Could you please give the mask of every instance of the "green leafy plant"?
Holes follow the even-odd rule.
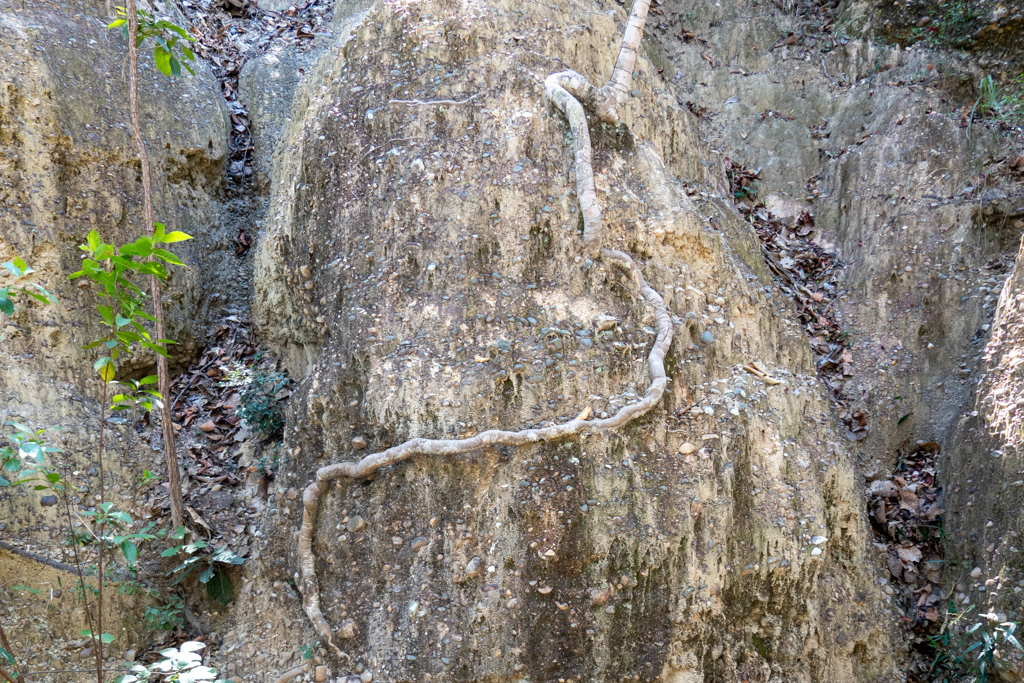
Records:
[[[44,460],[47,453],[60,452],[60,449],[48,446],[44,436],[49,429],[33,430],[18,422],[6,421],[3,426],[11,427],[15,430],[5,436],[9,445],[0,447],[0,488],[16,485],[34,480],[36,474],[42,474],[46,483],[38,485],[36,489],[49,488],[60,483],[59,473],[44,471]],[[14,478],[13,482],[7,478],[8,476]]]
[[[168,575],[178,574],[172,585],[177,585],[194,571],[200,569],[199,579],[206,587],[209,599],[223,605],[229,604],[234,598],[233,589],[225,567],[232,565],[241,565],[246,561],[226,547],[213,549],[207,542],[201,540],[169,548],[161,553],[161,557],[171,557],[181,554],[188,556],[182,564],[173,570]],[[183,539],[188,532],[182,526],[171,538]]]
[[[1014,634],[1018,624],[1011,622],[999,622],[997,615],[989,613],[981,615],[990,623],[983,629],[983,622],[978,622],[966,632],[967,637],[978,633],[981,640],[977,640],[964,651],[964,657],[977,649],[978,653],[973,670],[975,669],[979,672],[981,683],[986,683],[988,675],[991,670],[997,650],[1012,645],[1024,653],[1024,649]]]
[[[117,510],[112,502],[104,502],[99,505],[97,509],[80,513],[84,517],[92,517],[94,527],[102,530],[99,535],[104,544],[120,548],[129,567],[133,567],[137,564],[138,556],[138,541],[152,540],[158,537],[148,532],[156,525],[152,521],[142,531],[133,533],[129,530],[133,522],[131,516],[126,512]],[[108,528],[112,533],[104,533]]]
[[[70,274],[69,279],[88,278],[99,286],[97,296],[110,302],[97,304],[97,310],[107,329],[107,336],[84,345],[86,349],[102,347],[108,352],[94,363],[94,368],[105,382],[113,381],[119,356],[131,353],[134,343],[165,357],[169,355],[165,345],[175,343],[167,339],[153,340],[143,321],[156,321],[154,317],[145,311],[145,293],[132,279],[138,275],[152,275],[163,281],[169,276],[163,263],[183,265],[179,258],[169,251],[159,246],[191,239],[189,235],[176,231],[166,233],[163,225],[158,223],[153,237],[142,236],[132,243],[119,247],[103,242],[96,230],[89,232],[87,244],[79,246],[86,254],[82,270]]]
[[[168,21],[156,19],[152,13],[136,8],[138,26],[136,37],[136,48],[140,47],[147,38],[154,38],[153,56],[156,67],[166,76],[181,77],[182,66],[190,74],[195,75],[189,63],[195,60],[195,55],[186,43],[178,41],[196,42],[194,38],[189,35],[186,30]],[[121,28],[123,37],[128,40],[128,11],[123,7],[116,7],[118,19],[109,24],[110,29]],[[181,59],[175,54],[178,47],[181,51]]]
[[[969,118],[967,135],[970,141],[975,118],[991,117],[1008,126],[1020,126],[1024,121],[1024,73],[1004,87],[998,87],[991,74],[981,79],[979,86],[980,94],[973,107]]]
[[[56,298],[46,288],[26,278],[36,271],[20,258],[15,257],[12,261],[5,262],[0,265],[16,278],[18,284],[0,287],[0,312],[13,317],[15,310],[14,302],[19,295],[23,294],[32,298],[45,305],[56,303]]]
[[[163,683],[197,683],[203,681],[214,681],[214,683],[228,683],[218,679],[216,669],[202,665],[202,652],[208,646],[200,642],[188,641],[175,648],[160,650],[161,659],[150,665],[135,664],[130,668],[130,672],[117,678],[114,683],[148,683],[153,679],[163,681]]]
[[[151,607],[147,606],[143,617],[147,627],[152,630],[162,630],[169,631],[183,626],[184,622],[183,611],[185,607],[181,597],[172,594],[167,603],[158,607]]]
[[[300,648],[300,652],[303,660],[308,661],[312,659],[316,651],[320,644],[319,641],[314,641],[314,642],[305,644]]]
[[[245,387],[240,394],[241,402],[238,413],[244,420],[257,429],[265,436],[272,436],[280,431],[284,424],[283,413],[276,396],[286,385],[289,381],[283,373],[269,372],[260,370],[253,373]]]

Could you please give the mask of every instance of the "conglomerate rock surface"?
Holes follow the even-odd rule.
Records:
[[[774,296],[754,234],[725,204],[723,164],[700,142],[694,117],[681,107],[649,61],[641,58],[623,129],[609,130],[592,121],[598,194],[607,222],[605,245],[631,252],[672,313],[677,333],[669,357],[671,393],[653,413],[617,433],[517,449],[488,449],[469,457],[405,462],[366,480],[338,484],[322,505],[315,547],[325,615],[345,635],[342,667],[366,667],[379,680],[476,680],[519,677],[539,680],[728,679],[847,680],[886,675],[889,635],[877,616],[883,595],[863,569],[868,543],[847,443],[830,411],[803,334]],[[551,71],[574,67],[598,83],[610,72],[624,15],[616,5],[518,6],[409,3],[373,7],[341,49],[322,58],[306,87],[310,99],[282,136],[268,219],[257,262],[255,314],[261,332],[303,376],[285,431],[283,475],[302,487],[316,467],[419,436],[438,438],[566,421],[586,408],[608,414],[642,394],[653,321],[611,267],[583,258],[567,125],[543,100],[542,79]],[[288,547],[302,510],[298,500],[282,505],[281,547]],[[784,383],[770,386],[741,368],[752,361]]]
[[[896,681],[928,674],[921,635],[910,631],[916,599],[893,570],[895,547],[869,526],[863,487],[898,467],[915,442],[938,441],[947,539],[945,576],[933,589],[960,606],[1020,621],[1022,468],[1019,459],[1020,274],[1014,263],[1024,212],[1012,138],[987,120],[965,120],[982,75],[1012,70],[1014,13],[981,1],[990,13],[955,28],[984,33],[962,53],[948,40],[902,40],[918,21],[917,5],[671,0],[652,9],[621,128],[590,121],[605,246],[629,253],[665,301],[676,332],[667,360],[669,390],[655,410],[619,431],[547,444],[404,462],[362,480],[337,482],[322,504],[314,548],[323,604],[346,657],[331,656],[304,614],[296,590],[301,491],[318,469],[418,437],[448,438],[561,423],[588,409],[598,418],[642,397],[655,317],[614,267],[585,257],[568,125],[543,99],[544,77],[571,68],[600,85],[611,72],[627,10],[612,2],[436,2],[335,3],[335,23],[300,54],[280,44],[241,67],[240,96],[252,120],[255,212],[239,214],[223,190],[229,130],[218,86],[206,73],[170,84],[143,67],[143,125],[155,164],[157,218],[198,237],[180,250],[187,265],[168,287],[169,317],[185,362],[218,314],[244,318],[250,302],[224,302],[246,271],[233,259],[238,229],[258,237],[251,307],[257,334],[296,378],[282,442],[243,444],[241,463],[280,461],[275,479],[238,470],[235,538],[247,534],[253,552],[232,576],[237,600],[226,610],[207,602],[200,584],[188,586],[191,620],[210,630],[211,664],[241,680],[424,681]],[[89,470],[99,391],[82,373],[93,300],[63,281],[89,228],[119,240],[138,235],[141,210],[116,42],[106,2],[0,4],[0,256],[23,255],[61,299],[60,307],[30,308],[0,328],[0,418],[63,426],[77,509],[95,504],[96,480]],[[754,230],[735,209],[726,169],[760,169],[758,199],[783,224],[813,218],[813,231],[780,237],[787,250],[808,242],[833,253],[845,268],[819,291],[847,334],[842,365],[823,378],[815,366],[836,340],[810,337],[767,268]],[[43,601],[4,586],[2,622],[32,667],[83,667],[83,619],[69,589]],[[140,467],[160,467],[159,445],[113,424],[107,495],[142,519],[160,518],[159,491],[133,498]],[[0,539],[60,558],[61,521],[33,490],[5,495]],[[120,615],[112,656],[145,650],[157,637],[139,623],[144,601],[114,596],[107,613]],[[69,575],[5,553],[2,578],[68,586]],[[1010,681],[1022,664],[1003,652],[995,668]],[[184,467],[204,450],[179,449]],[[849,433],[854,412],[870,429]]]

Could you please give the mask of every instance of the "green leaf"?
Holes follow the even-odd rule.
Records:
[[[177,546],[163,550],[160,554],[161,557],[171,557],[180,553],[183,547],[184,546]]]
[[[116,28],[126,24],[128,22],[124,19],[117,19],[108,25],[108,29]]]
[[[210,564],[200,575],[200,579],[201,583],[205,584],[210,581],[214,574],[215,568]]]
[[[163,47],[159,46],[154,47],[154,61],[156,66],[160,72],[167,76],[171,76],[170,55]]]
[[[87,241],[90,252],[95,252],[99,247],[102,243],[99,234],[96,230],[92,230],[87,237]]]
[[[164,357],[169,357],[170,355],[168,351],[162,346],[158,344],[146,341],[140,341],[141,345],[152,350],[160,355]]]
[[[224,571],[217,569],[214,573],[213,577],[206,583],[207,594],[210,599],[215,601],[224,606],[228,605],[233,599],[233,589],[229,578]]]
[[[153,255],[168,263],[183,266],[185,265],[176,255],[169,251],[159,248],[153,250]]]
[[[150,384],[154,384],[158,383],[158,375],[151,375],[143,378],[139,380],[139,384],[142,385]]]
[[[192,239],[192,236],[180,231],[173,231],[166,234],[162,240],[159,240],[163,243],[168,244]]]
[[[17,277],[21,277],[23,273],[22,269],[17,266],[12,262],[4,262],[0,265],[6,269],[17,278]]]
[[[101,634],[100,640],[104,644],[108,644],[114,641],[114,636],[111,634],[105,632]],[[92,631],[88,629],[83,629],[85,630],[80,631],[80,636],[88,638],[95,638]]]
[[[138,557],[138,550],[136,545],[130,540],[126,540],[121,543],[121,548],[124,554],[126,560],[129,565],[133,566],[136,564]]]
[[[105,357],[98,360],[94,365],[94,370],[96,370],[104,381],[112,381],[116,374],[116,367],[111,357]]]
[[[15,309],[13,303],[9,297],[5,295],[0,295],[0,312],[2,312],[8,316],[13,316]]]
[[[113,314],[111,306],[99,305],[98,304],[97,309],[101,316],[104,322],[108,326],[113,326]]]
[[[173,581],[171,585],[177,585],[183,580],[195,569],[199,566],[197,563],[200,558],[192,558],[193,561],[187,562],[174,571],[184,568],[186,569]]]
[[[240,565],[245,562],[244,558],[240,557],[225,546],[217,551],[212,557],[212,561],[219,562],[227,564]]]
[[[172,55],[169,59],[169,63],[171,74],[175,77],[181,77],[181,65],[177,58]]]
[[[132,519],[128,513],[121,511],[115,511],[111,513],[110,512],[109,517],[127,525],[132,523]]]

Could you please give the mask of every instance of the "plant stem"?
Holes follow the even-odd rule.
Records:
[[[143,200],[146,228],[151,236],[155,228],[149,159],[141,129],[138,100],[138,51],[135,37],[138,31],[138,18],[135,0],[128,0],[126,9],[128,26],[130,111],[134,139],[140,163],[143,188]],[[176,455],[175,440],[169,400],[170,386],[167,358],[157,353],[158,388],[162,398],[161,422],[170,489],[172,526],[176,529],[183,524],[184,507],[179,468]],[[165,338],[160,281],[155,275],[150,275],[150,284],[156,322],[155,329],[157,341]]]
[[[0,668],[0,676],[1,676],[9,682],[7,683],[15,683],[15,682],[7,672],[1,667]]]
[[[75,568],[76,568],[82,592],[82,598],[86,615],[86,619],[90,630],[92,631],[94,626],[91,612],[87,596],[87,592],[78,552],[78,543],[74,530],[67,490],[67,486],[65,485],[62,496],[65,506],[68,523]]]
[[[0,625],[0,643],[9,655],[14,659],[14,654],[12,649],[9,644],[7,637],[2,625]],[[8,683],[15,683],[4,669],[0,668],[0,674],[10,682]],[[19,674],[17,665],[15,662],[14,669],[16,675]],[[21,678],[24,678],[23,674]]]
[[[98,452],[98,463],[101,512],[98,534],[99,539],[98,548],[98,591],[97,614],[97,631],[93,631],[93,637],[97,645],[97,683],[103,683],[102,677],[103,647],[103,591],[104,581],[103,570],[104,548],[103,535],[105,514],[102,507],[105,502],[105,489],[103,459],[104,426],[105,422],[105,409],[107,397],[107,380],[101,376],[101,397],[100,420]],[[107,366],[103,369],[104,373],[107,367],[113,366]]]

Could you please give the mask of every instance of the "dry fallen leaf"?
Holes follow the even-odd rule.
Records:
[[[899,556],[902,560],[915,563],[920,561],[922,557],[922,553],[920,548],[916,546],[901,546],[896,549]]]
[[[214,431],[216,427],[215,423],[211,420],[209,420],[198,427],[204,432],[209,433]]]

